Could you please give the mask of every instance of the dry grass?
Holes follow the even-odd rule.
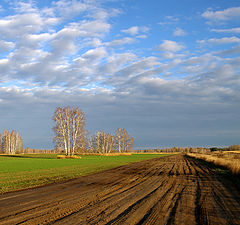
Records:
[[[155,155],[166,154],[170,155],[174,154],[172,155],[181,154],[181,152],[140,152],[136,151],[136,152],[133,153],[136,154],[154,154],[152,155],[157,154]]]
[[[61,155],[57,155],[57,159],[79,159],[83,157],[80,156],[74,156],[76,155],[71,156]]]
[[[235,152],[215,152],[217,153],[205,154],[188,153],[189,156],[205,160],[205,161],[210,162],[218,166],[221,166],[226,168],[232,172],[234,174],[240,174],[240,154]]]
[[[125,155],[128,156],[133,154],[131,153],[79,153],[82,155],[98,156],[120,156]]]

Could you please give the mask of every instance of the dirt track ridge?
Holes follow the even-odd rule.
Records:
[[[187,225],[214,224],[218,225],[225,224],[240,224],[240,191],[230,183],[217,175],[206,165],[197,160],[184,155],[173,155],[144,161],[123,166],[106,171],[79,178],[66,182],[33,189],[4,194],[0,196],[0,225],[27,224],[109,224],[182,224]]]

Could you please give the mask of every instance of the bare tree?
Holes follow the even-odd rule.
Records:
[[[115,133],[116,139],[115,137],[116,142],[116,146],[119,152],[122,152],[122,128],[118,128]]]
[[[69,153],[68,143],[67,140],[68,140],[67,133],[67,124],[65,120],[66,120],[64,113],[64,111],[62,108],[58,107],[55,112],[53,118],[53,119],[56,124],[55,128],[54,126],[54,130],[56,134],[56,135],[54,139],[55,144],[56,142],[56,147],[60,148],[63,147],[67,156]]]
[[[83,148],[85,145],[86,141],[85,120],[85,116],[84,114],[78,107],[74,108],[67,107],[63,108],[58,107],[55,112],[53,118],[54,121],[56,125],[54,128],[56,135],[54,139],[57,148],[61,147],[64,148],[66,156],[67,155],[74,155],[76,150],[76,149]]]
[[[118,128],[115,133],[116,135],[115,139],[116,141],[116,145],[118,152],[125,152],[129,151],[132,147],[134,142],[134,138],[129,136],[129,135],[126,129],[122,128]]]
[[[99,131],[92,137],[90,137],[89,142],[89,148],[91,152],[101,153],[103,154],[112,152],[114,149],[114,143],[115,137],[108,133],[106,133],[103,131]]]
[[[23,148],[23,143],[22,139],[17,131],[14,130],[13,129],[11,133],[9,130],[4,130],[3,135],[1,138],[1,146],[2,152],[6,153],[7,154],[15,154],[17,152],[21,152]]]
[[[112,152],[113,150],[115,140],[115,136],[110,135],[112,134],[107,134],[107,140],[108,146],[107,144],[108,153]]]
[[[16,134],[16,144],[15,142],[16,149],[16,153],[21,153],[23,150],[23,141],[18,131]]]

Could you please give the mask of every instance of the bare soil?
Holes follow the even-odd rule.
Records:
[[[50,185],[38,188],[4,194],[0,196],[0,224],[32,224],[120,224],[179,224],[183,225],[206,224],[240,224],[240,189],[231,184],[232,182],[216,174],[209,167],[198,160],[182,155],[174,155],[130,164],[106,171],[82,177],[62,183]]]

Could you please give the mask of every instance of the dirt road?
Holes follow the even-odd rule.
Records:
[[[32,224],[104,224],[179,224],[183,225],[206,224],[240,224],[240,191],[229,182],[214,174],[211,169],[196,160],[187,157],[183,155],[176,155],[139,162],[120,167],[96,174],[72,180],[64,183],[51,185],[39,188],[0,195],[0,224]]]

